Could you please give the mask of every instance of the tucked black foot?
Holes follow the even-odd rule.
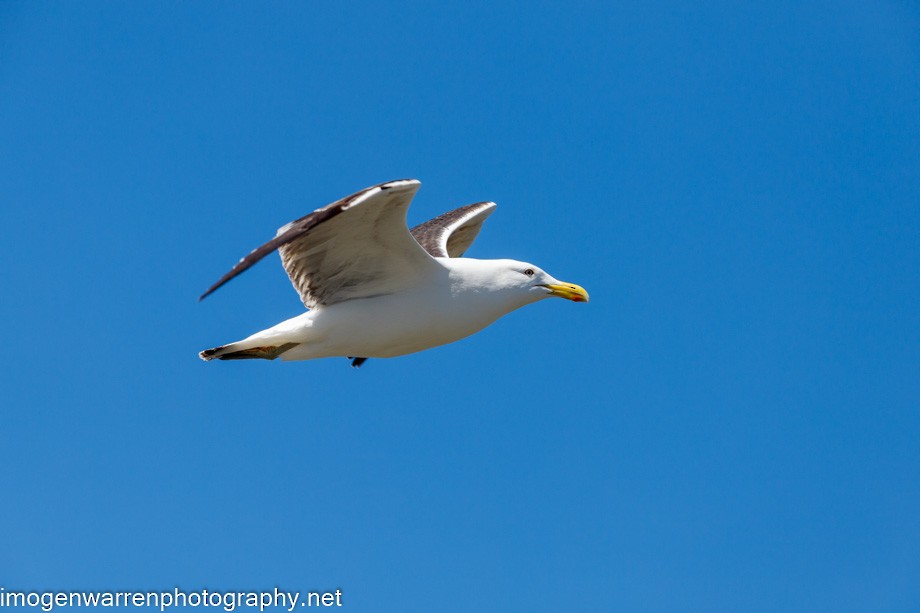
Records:
[[[354,368],[358,368],[369,358],[363,357],[355,357],[349,356],[348,359],[352,360],[351,365]]]

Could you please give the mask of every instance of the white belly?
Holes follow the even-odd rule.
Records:
[[[281,355],[283,360],[298,360],[337,356],[376,357],[392,357],[420,351],[462,339],[486,327],[518,305],[508,305],[488,294],[467,293],[454,295],[445,288],[429,288],[424,292],[407,292],[365,299],[348,301],[317,309],[291,321],[302,320],[302,343]]]

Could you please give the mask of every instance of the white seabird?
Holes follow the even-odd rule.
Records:
[[[511,260],[481,260],[462,257],[497,204],[482,202],[461,207],[409,230],[406,224],[407,209],[421,182],[412,179],[393,181],[370,187],[319,209],[280,228],[274,239],[252,251],[202,295],[202,299],[276,249],[280,252],[283,267],[309,311],[238,341],[200,352],[201,359],[265,359],[302,360],[338,356],[348,356],[356,367],[370,357],[392,357],[413,353],[462,339],[488,326],[502,316],[525,305],[553,296],[586,303],[590,297],[581,286],[559,281],[533,264]]]

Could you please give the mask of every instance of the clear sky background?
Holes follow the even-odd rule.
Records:
[[[0,3],[0,310],[3,326],[0,389],[0,584],[9,589],[341,589],[348,611],[918,611],[920,595],[920,8],[909,2],[635,3]],[[199,304],[197,295],[281,224],[365,186],[406,176],[422,180],[409,223],[479,199],[500,203],[468,255],[525,259],[590,290],[590,305],[551,300],[517,311],[471,339],[423,353],[349,368],[345,358],[305,362],[200,362],[197,351],[248,335],[303,310],[274,256]]]

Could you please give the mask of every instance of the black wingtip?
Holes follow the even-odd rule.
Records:
[[[198,298],[198,302],[200,302],[213,293],[223,285],[228,279],[223,278],[209,288]]]

